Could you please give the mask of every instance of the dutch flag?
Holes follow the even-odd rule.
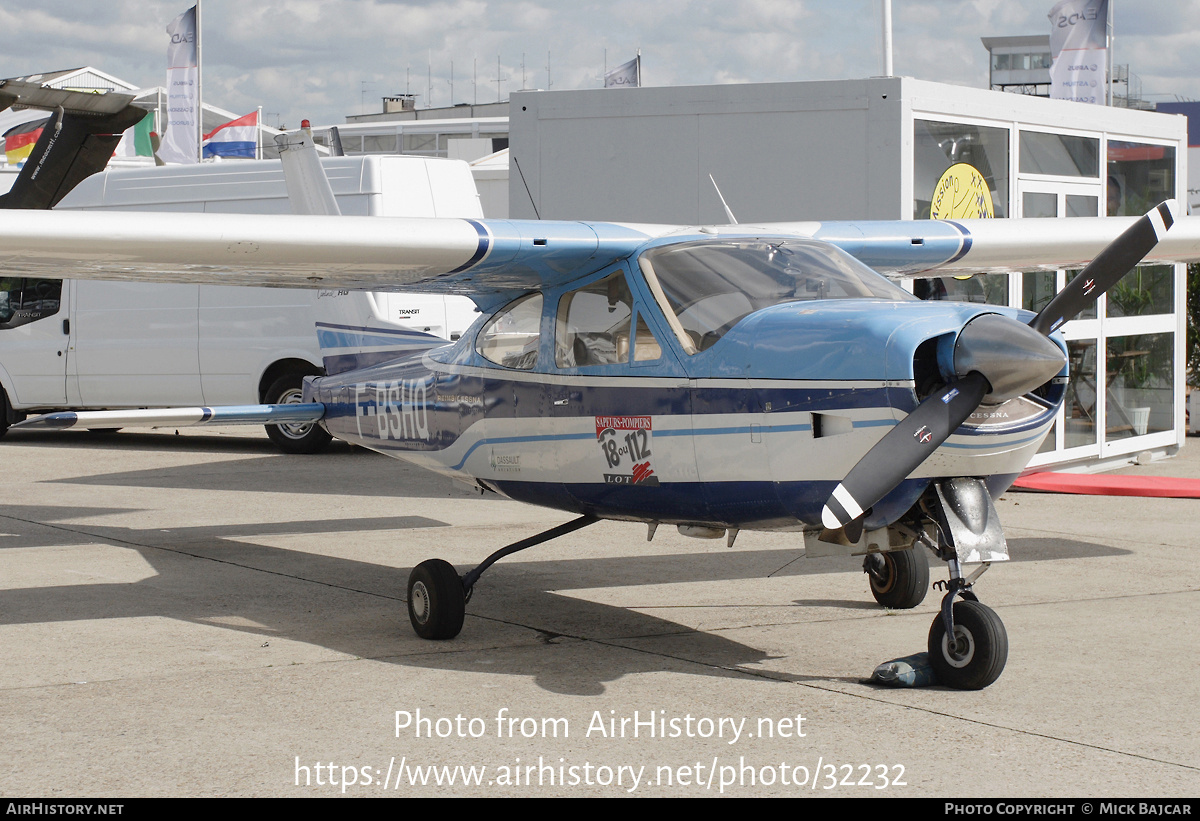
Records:
[[[203,154],[205,158],[216,156],[227,157],[256,158],[258,119],[258,111],[252,113],[219,126],[203,137]]]

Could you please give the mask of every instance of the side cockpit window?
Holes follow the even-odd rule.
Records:
[[[635,302],[623,272],[618,271],[593,283],[565,294],[559,301],[555,327],[555,362],[559,368],[579,368],[652,361],[662,357],[662,350],[642,315],[638,313],[635,321]]]
[[[476,341],[476,351],[487,360],[505,367],[524,370],[532,370],[537,366],[543,298],[539,292],[521,298],[502,309],[480,332]]]
[[[647,325],[643,316],[639,314],[636,325],[634,356],[635,362],[650,362],[660,359],[662,355],[661,346],[652,332]]]
[[[581,288],[568,293],[561,298],[558,306],[555,335],[555,363],[562,368],[569,368],[628,363],[629,359],[629,343],[633,300],[623,274],[618,272]]]

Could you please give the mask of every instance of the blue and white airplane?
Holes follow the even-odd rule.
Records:
[[[923,601],[930,581],[922,544],[949,565],[942,608],[928,635],[931,660],[942,683],[958,688],[983,688],[1000,676],[1008,653],[1003,623],[972,592],[978,573],[1008,552],[992,501],[1020,474],[1048,431],[1064,398],[1068,373],[1059,328],[1141,260],[1180,260],[1200,257],[1200,220],[1178,219],[1166,202],[1140,218],[1061,221],[924,221],[675,227],[539,221],[416,220],[354,217],[137,214],[10,211],[0,223],[0,264],[9,275],[434,291],[470,294],[483,314],[457,343],[367,326],[351,317],[318,325],[326,373],[307,382],[303,403],[292,405],[53,414],[26,421],[24,427],[317,422],[339,438],[471,483],[482,490],[577,515],[571,522],[498,550],[465,576],[441,559],[422,562],[410,575],[407,598],[411,623],[421,637],[446,640],[460,633],[466,603],[481,574],[500,557],[605,519],[675,525],[689,535],[735,537],[740,530],[801,530],[809,553],[864,553],[872,592],[886,607],[909,608]],[[1073,266],[1093,260],[1039,315],[988,305],[920,301],[865,264],[895,275]]]
[[[684,227],[579,222],[198,214],[6,211],[0,223],[0,265],[7,276],[124,279],[332,289],[401,290],[467,294],[482,315],[456,343],[372,326],[364,317],[343,316],[318,324],[326,375],[308,379],[302,402],[291,405],[48,414],[16,426],[49,428],[244,423],[320,424],[333,436],[468,482],[483,491],[575,514],[570,522],[498,550],[465,575],[437,558],[414,567],[406,591],[410,621],[422,638],[451,639],[462,629],[466,604],[482,573],[499,558],[605,519],[676,526],[687,535],[734,538],[742,529],[802,532],[808,555],[863,553],[873,596],[888,608],[915,608],[929,588],[928,548],[949,567],[940,614],[929,629],[928,650],[938,678],[948,686],[977,690],[997,680],[1007,660],[1007,638],[1001,619],[972,592],[975,580],[991,563],[1009,558],[993,501],[1021,473],[1049,430],[1065,396],[1068,373],[1060,325],[1089,305],[1140,261],[1200,260],[1200,219],[1178,218],[1167,202],[1140,218],[1026,220],[850,222]],[[987,305],[919,301],[887,278],[929,272],[935,275],[1076,267],[1088,265],[1040,314]]]

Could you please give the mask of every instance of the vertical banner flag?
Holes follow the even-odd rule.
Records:
[[[203,153],[205,158],[217,156],[256,159],[258,140],[258,111],[218,126],[203,138]]]
[[[169,35],[167,82],[167,128],[157,155],[167,163],[197,163],[199,158],[198,141],[198,125],[200,113],[199,80],[196,21],[196,6],[176,17],[165,29]]]
[[[604,75],[604,87],[640,87],[640,53],[636,58],[611,70]]]
[[[1050,98],[1105,105],[1107,94],[1107,36],[1108,0],[1064,0],[1053,7],[1048,16],[1051,22],[1050,42],[1052,61],[1050,72],[1051,85]]]

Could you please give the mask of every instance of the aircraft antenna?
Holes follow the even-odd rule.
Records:
[[[739,223],[734,216],[731,210],[727,204],[712,174],[709,174],[710,181],[712,182],[723,207],[730,224],[735,225]]]
[[[511,160],[516,167],[520,176],[535,213],[535,217],[540,220],[541,218],[535,202],[516,157],[512,155]]]

